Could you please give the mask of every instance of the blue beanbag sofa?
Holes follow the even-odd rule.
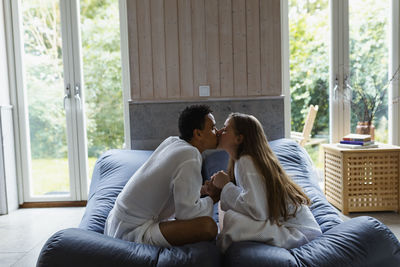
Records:
[[[103,235],[104,224],[117,196],[131,176],[146,160],[153,151],[125,150],[111,150],[103,154],[96,163],[91,184],[86,210],[78,228],[70,228],[59,231],[49,238],[42,249],[37,263],[38,267],[47,266],[319,266],[330,266],[334,267],[345,266],[380,266],[390,267],[400,266],[400,243],[391,231],[377,219],[365,216],[355,218],[343,222],[336,209],[328,203],[317,183],[317,177],[306,151],[290,139],[280,139],[270,142],[273,150],[278,157],[283,167],[312,200],[311,211],[319,224],[323,233],[320,237],[305,245],[290,250],[250,241],[233,243],[224,255],[220,253],[213,242],[201,242],[178,247],[164,248],[120,240]],[[207,179],[215,172],[226,168],[228,156],[224,151],[205,152],[202,171],[203,178]],[[217,211],[215,207],[214,218],[217,222]]]

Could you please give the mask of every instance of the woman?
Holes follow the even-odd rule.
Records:
[[[321,234],[320,228],[307,206],[310,202],[309,198],[302,192],[301,188],[292,181],[285,172],[270,147],[266,138],[261,124],[254,116],[238,113],[234,113],[229,116],[219,134],[219,147],[227,151],[231,155],[227,173],[221,171],[213,175],[211,179],[214,186],[222,190],[221,195],[221,209],[225,211],[223,222],[223,227],[217,241],[218,245],[224,253],[232,242],[249,240],[262,242],[272,245],[289,249],[303,245]]]

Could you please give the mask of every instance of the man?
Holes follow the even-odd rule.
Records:
[[[125,240],[166,247],[215,239],[218,230],[216,224],[212,218],[213,206],[219,199],[219,192],[200,199],[200,193],[202,185],[201,167],[202,159],[201,154],[204,150],[216,148],[217,144],[217,131],[214,118],[209,107],[204,105],[194,105],[184,109],[179,118],[179,125],[180,137],[170,137],[163,141],[146,162],[130,179],[119,195],[112,210],[107,219],[104,232],[107,235]],[[175,215],[175,220],[171,220],[171,215]]]

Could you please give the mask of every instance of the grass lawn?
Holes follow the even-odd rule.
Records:
[[[323,150],[321,145],[313,145],[315,146],[307,145],[309,146],[305,146],[305,149],[310,156],[314,164],[317,169],[323,169]]]
[[[33,185],[32,187],[34,195],[47,195],[67,193],[68,194],[70,190],[68,162],[67,157],[60,159],[32,159],[32,177]],[[305,148],[317,168],[322,169],[323,167],[323,162],[322,147],[318,146],[306,146]],[[89,184],[91,179],[94,166],[97,158],[88,158],[88,162]]]
[[[68,158],[63,158],[61,159],[32,159],[32,189],[34,195],[44,195],[68,193],[70,192],[69,172],[68,167]],[[91,179],[93,168],[97,158],[88,158],[88,164],[89,182]]]

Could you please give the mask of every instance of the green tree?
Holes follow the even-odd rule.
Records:
[[[63,80],[62,61],[60,31],[59,27],[60,23],[57,13],[59,8],[57,1],[24,1],[22,6],[23,22],[24,51],[25,53],[24,60],[26,68],[26,84],[29,108],[30,135],[32,158],[47,158],[51,157],[62,158],[67,156],[66,146],[65,125],[65,115],[62,109],[63,91]]]
[[[309,105],[320,105],[311,135],[319,134],[328,135],[329,123],[329,25],[329,0],[289,0],[290,71],[292,130],[297,131],[302,130]],[[372,0],[351,0],[350,5],[350,80],[353,91],[350,99],[352,104],[351,123],[353,133],[357,120],[357,114],[364,114],[365,107],[360,92],[372,97],[376,96],[382,98],[382,102],[375,115],[375,124],[382,120],[387,122],[387,92],[383,90],[387,82],[387,67],[388,63],[386,29],[388,13],[387,12],[388,2]]]
[[[290,62],[291,111],[292,117],[291,125],[293,131],[302,131],[307,113],[308,109],[311,104],[320,106],[319,108],[312,132],[313,135],[317,133],[321,134],[328,135],[329,119],[329,56],[328,51],[329,32],[327,15],[329,2],[326,0],[306,1],[302,0],[289,0],[289,28]]]
[[[124,140],[123,107],[121,67],[120,50],[120,38],[118,10],[118,1],[112,0],[103,0],[101,1],[82,1],[81,6],[82,40],[83,59],[87,115],[88,152],[90,157],[96,157],[101,153],[108,149],[115,148],[122,148]]]
[[[23,17],[26,74],[29,110],[31,149],[33,158],[67,158],[66,137],[66,121],[63,106],[64,84],[63,80],[62,47],[60,28],[58,1],[47,0],[23,1]],[[118,0],[105,0],[99,1],[88,0],[80,1],[81,12],[82,49],[87,128],[89,157],[96,157],[102,152],[111,148],[121,148],[124,140],[123,121],[123,102],[122,95],[118,4]]]
[[[354,132],[358,121],[368,121],[372,119],[376,125],[384,117],[388,120],[387,107],[387,99],[388,67],[387,31],[388,5],[387,1],[361,0],[351,2],[350,9],[351,22],[350,29],[350,79],[352,90],[352,100],[351,104],[352,108],[351,120],[352,130]],[[387,141],[387,136],[383,136],[380,141]],[[374,6],[374,9],[368,7]]]

